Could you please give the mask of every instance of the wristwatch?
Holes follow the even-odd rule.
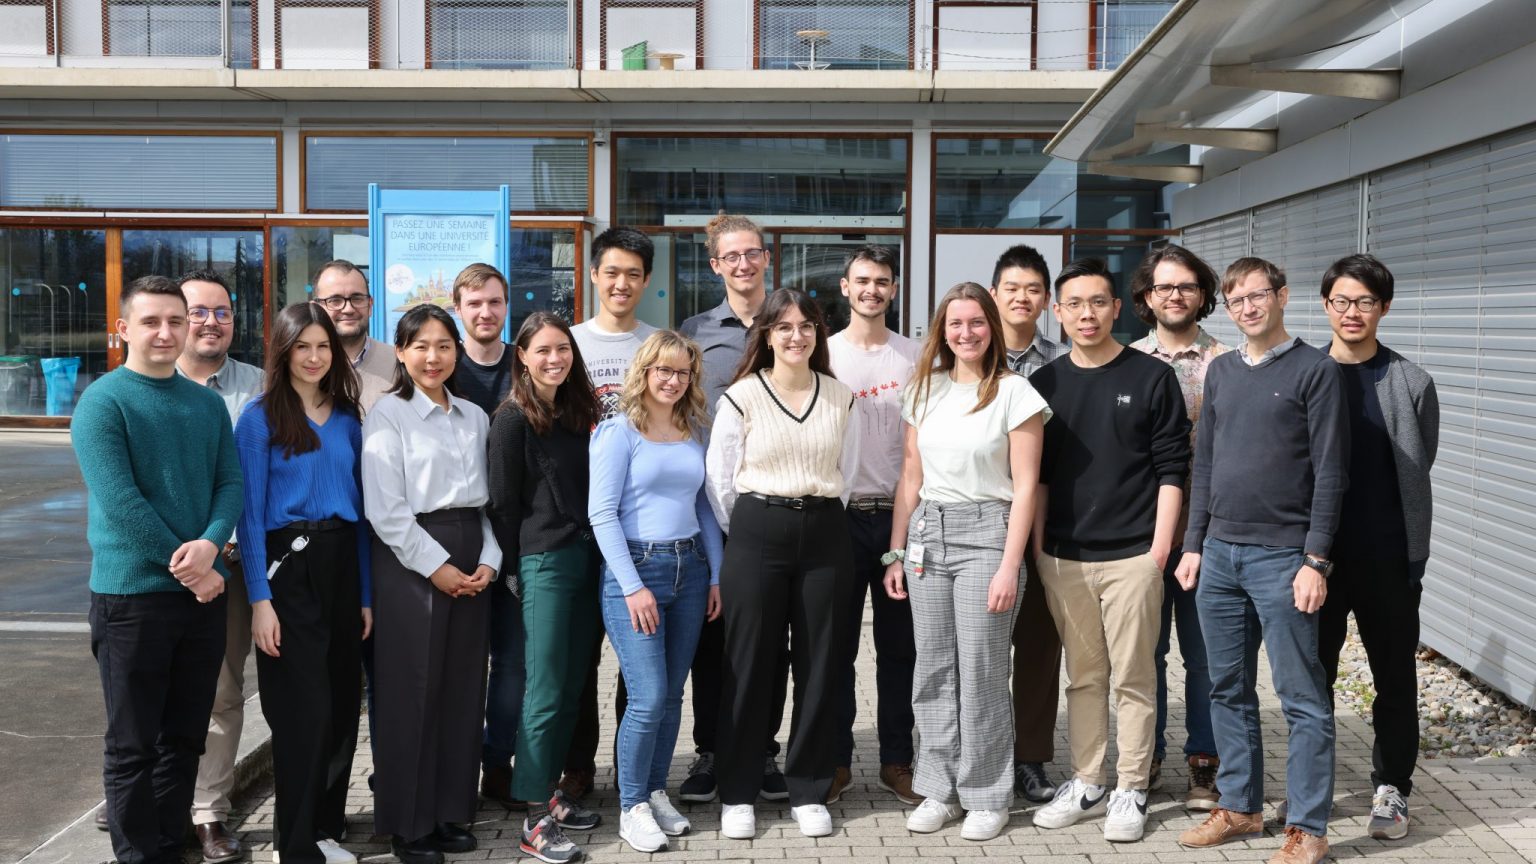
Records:
[[[898,561],[904,561],[906,549],[893,549],[881,555],[880,562],[882,565],[887,566]]]
[[[1320,558],[1308,553],[1304,555],[1304,561],[1305,565],[1311,567],[1320,573],[1324,579],[1328,578],[1335,562]]]

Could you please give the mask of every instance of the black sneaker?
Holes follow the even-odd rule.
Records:
[[[714,758],[712,752],[705,751],[698,754],[689,769],[688,776],[679,788],[678,799],[688,802],[701,803],[713,801],[717,794],[717,788],[713,764]]]
[[[773,801],[779,801],[788,800],[789,796],[786,779],[778,767],[776,757],[771,755],[766,757],[760,794],[763,799]]]
[[[520,850],[524,853],[550,864],[565,864],[579,860],[583,857],[582,850],[566,836],[552,814],[546,814],[530,828],[526,819],[521,833]]]
[[[1014,765],[1015,779],[1014,789],[1016,794],[1031,802],[1040,803],[1051,801],[1057,789],[1049,780],[1045,772],[1043,763],[1033,762],[1025,762]]]
[[[566,795],[564,791],[556,789],[548,804],[549,814],[554,818],[560,828],[568,830],[591,830],[597,827],[601,821],[600,815],[584,808],[579,800]]]

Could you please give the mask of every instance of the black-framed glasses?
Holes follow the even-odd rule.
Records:
[[[1176,284],[1156,284],[1150,287],[1151,293],[1158,298],[1163,299],[1170,297],[1176,292],[1181,296],[1189,297],[1197,295],[1201,290],[1198,283],[1178,283]]]
[[[786,322],[780,322],[775,324],[770,328],[772,333],[779,338],[788,338],[797,333],[803,337],[809,338],[816,334],[816,323],[809,321],[805,321],[798,324]]]
[[[671,380],[675,377],[679,382],[686,385],[692,382],[693,374],[691,370],[680,369],[659,365],[652,365],[645,368],[654,373],[659,381],[666,382]]]
[[[1238,310],[1250,304],[1256,309],[1266,307],[1278,293],[1279,289],[1271,288],[1257,290],[1243,296],[1226,298],[1222,303],[1227,309]]]
[[[339,311],[348,305],[360,310],[369,306],[372,301],[371,295],[364,293],[356,293],[349,295],[335,295],[314,300],[330,311]]]
[[[233,310],[227,307],[210,308],[198,306],[189,308],[188,317],[191,322],[197,324],[203,324],[211,317],[219,324],[229,324],[233,319]]]
[[[1380,306],[1382,301],[1375,296],[1367,295],[1356,298],[1330,297],[1325,301],[1335,312],[1346,313],[1352,305],[1363,313],[1370,313]]]
[[[752,248],[713,257],[714,259],[730,266],[737,266],[744,258],[748,263],[755,264],[760,263],[766,255],[766,250],[762,248]]]

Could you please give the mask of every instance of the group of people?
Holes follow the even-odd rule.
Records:
[[[853,783],[854,668],[867,594],[873,615],[880,787],[910,806],[907,829],[929,834],[962,817],[961,837],[984,842],[1004,831],[1015,794],[1037,804],[1033,824],[1051,830],[1103,815],[1106,841],[1139,841],[1167,752],[1166,660],[1176,631],[1185,671],[1186,807],[1210,814],[1179,841],[1199,849],[1262,833],[1264,768],[1255,680],[1259,645],[1266,647],[1290,733],[1281,864],[1322,860],[1333,790],[1332,684],[1349,614],[1354,613],[1377,682],[1373,836],[1404,837],[1417,745],[1414,656],[1439,416],[1431,379],[1376,338],[1394,294],[1391,272],[1367,254],[1336,261],[1320,284],[1335,338],[1321,349],[1286,334],[1289,285],[1275,264],[1243,257],[1222,275],[1176,244],[1154,250],[1132,276],[1133,311],[1153,330],[1129,348],[1112,338],[1122,302],[1102,261],[1074,260],[1054,278],[1035,249],[1016,245],[998,259],[990,288],[967,281],[944,293],[921,344],[885,325],[899,286],[899,252],[871,244],[850,255],[841,283],[850,325],[833,335],[817,302],[799,289],[766,290],[765,235],[749,218],[720,215],[706,228],[710,266],[725,284],[725,300],[670,331],[637,320],[654,259],[650,239],[622,226],[600,233],[590,250],[597,315],[576,327],[545,311],[527,316],[506,344],[507,279],[488,264],[467,266],[452,285],[453,314],[431,303],[406,310],[388,344],[367,336],[372,301],[364,273],[343,260],[322,267],[311,298],[273,316],[264,372],[228,358],[234,308],[216,273],[139,278],[124,289],[118,329],[128,360],[83,393],[72,431],[90,498],[92,637],[107,705],[105,825],[122,864],[178,860],[189,810],[208,864],[244,854],[225,824],[246,657],[255,644],[261,707],[272,729],[276,800],[274,861],[346,864],[345,798],[364,700],[373,750],[374,827],[403,864],[433,864],[478,846],[470,827],[481,798],[524,813],[521,851],[551,864],[582,857],[567,832],[596,828],[602,817],[584,805],[596,771],[600,641],[606,634],[619,662],[614,747],[622,840],[649,853],[692,828],[666,789],[691,678],[695,756],[678,799],[720,803],[725,838],[757,836],[756,799],[784,800],[803,835],[832,834],[831,804]],[[1048,775],[1064,657],[1071,775],[1058,785]],[[1198,326],[1221,303],[1247,341],[1231,351]],[[793,714],[781,773],[777,738],[793,671]],[[1065,345],[1037,326],[1052,294]],[[1116,719],[1114,788],[1105,773],[1111,700]]]

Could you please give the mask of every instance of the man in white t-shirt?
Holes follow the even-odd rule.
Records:
[[[850,307],[850,326],[827,340],[833,373],[854,391],[861,437],[858,463],[850,482],[848,516],[855,557],[855,596],[849,603],[848,643],[840,647],[846,679],[840,686],[838,762],[826,803],[834,803],[850,783],[855,713],[854,672],[866,592],[872,593],[874,640],[877,657],[877,722],[880,764],[878,785],[911,806],[922,800],[912,792],[913,718],[911,699],[915,650],[910,605],[890,598],[883,588],[884,565],[880,562],[891,535],[893,498],[901,470],[903,438],[900,397],[914,369],[920,344],[886,328],[886,315],[898,290],[899,250],[889,246],[865,245],[850,256],[840,285]]]

